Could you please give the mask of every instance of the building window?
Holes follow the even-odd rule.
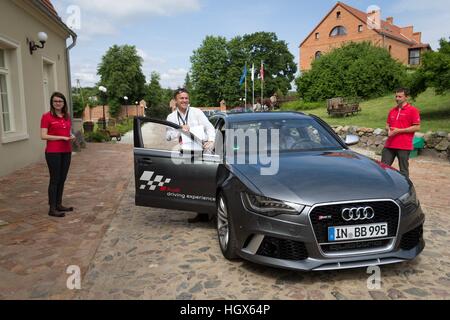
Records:
[[[6,54],[5,50],[0,48],[0,107],[2,123],[2,131],[5,133],[11,132],[12,130],[10,103],[9,99],[8,90],[9,69],[8,68],[6,58]]]
[[[320,34],[319,33],[315,33],[315,38],[317,41],[320,37]]]
[[[330,34],[331,37],[340,36],[342,36],[347,35],[347,31],[345,27],[341,26],[334,27]]]
[[[409,65],[420,65],[420,59],[421,53],[420,49],[413,49],[409,51]]]
[[[4,69],[5,67],[6,69],[5,54],[4,49],[1,49],[0,47],[0,68]]]
[[[315,58],[316,60],[320,58],[322,56],[322,52],[321,51],[317,51],[315,54]]]
[[[358,32],[363,32],[363,25],[359,25],[358,28]]]
[[[20,43],[13,40],[4,38],[0,34],[0,144],[6,144],[29,139],[27,124],[23,75],[22,60]]]
[[[337,14],[337,19],[340,19],[341,17],[341,11],[338,11]]]

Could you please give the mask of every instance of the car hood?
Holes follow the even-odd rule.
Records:
[[[307,205],[312,205],[320,203],[377,199],[397,199],[409,191],[410,181],[394,169],[352,151],[345,150],[334,152],[312,152],[285,154],[280,154],[278,174],[272,175],[261,175],[261,165],[233,165],[237,172],[245,176],[246,180],[250,180],[254,186],[265,196],[276,199]]]

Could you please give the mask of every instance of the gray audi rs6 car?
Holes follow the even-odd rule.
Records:
[[[166,214],[176,214],[176,210],[208,213],[215,220],[220,248],[226,259],[242,258],[259,264],[295,270],[328,270],[354,268],[397,263],[414,259],[424,250],[423,227],[425,218],[411,181],[395,169],[350,150],[349,146],[358,142],[358,137],[348,136],[344,142],[325,122],[314,116],[282,112],[272,113],[215,114],[210,120],[216,128],[216,146],[213,152],[203,152],[188,146],[201,143],[193,134],[181,132],[180,127],[169,122],[139,117],[134,120],[134,145],[136,196],[136,205],[169,209]],[[179,130],[181,138],[171,141],[166,140],[166,132]]]

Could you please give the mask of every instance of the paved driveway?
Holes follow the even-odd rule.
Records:
[[[411,165],[412,177],[427,217],[425,228],[426,249],[416,261],[402,264],[382,267],[382,290],[368,290],[366,284],[368,276],[365,269],[348,270],[332,272],[302,273],[269,268],[242,261],[227,262],[220,253],[213,224],[188,224],[186,219],[194,214],[147,208],[136,208],[134,204],[132,147],[128,145],[110,144],[89,144],[88,149],[74,156],[66,191],[66,204],[77,207],[77,211],[63,219],[49,218],[47,214],[46,194],[48,175],[45,163],[41,162],[0,179],[0,219],[9,224],[0,228],[0,299],[90,299],[94,298],[107,299],[307,299],[450,299],[450,258],[448,249],[450,245],[450,163],[413,160]],[[65,272],[69,266],[79,266],[81,270],[81,291],[71,291],[66,286],[69,275]]]
[[[414,160],[412,164],[413,177],[427,217],[425,228],[426,248],[422,255],[413,262],[381,267],[382,285],[380,290],[369,290],[367,286],[368,275],[366,268],[340,271],[303,273],[270,268],[243,261],[229,262],[221,256],[213,223],[188,224],[186,220],[194,214],[158,209],[134,207],[134,186],[131,181],[117,212],[84,280],[84,289],[79,293],[78,298],[87,299],[362,299],[450,299],[450,257],[448,248],[450,244],[450,193],[450,164],[439,163]]]

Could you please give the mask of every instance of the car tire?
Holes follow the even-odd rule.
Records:
[[[220,193],[218,199],[217,204],[216,227],[218,235],[219,245],[223,255],[226,259],[230,260],[234,260],[238,259],[237,253],[237,241],[232,220],[232,216],[228,210],[226,199],[222,193]]]

